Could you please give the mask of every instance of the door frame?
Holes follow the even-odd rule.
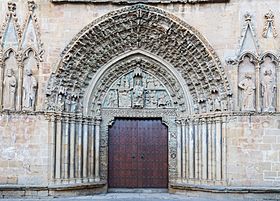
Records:
[[[145,119],[154,118],[161,119],[162,124],[167,125],[168,133],[168,189],[170,189],[170,184],[176,182],[177,176],[177,127],[176,123],[177,117],[176,119],[177,114],[175,109],[155,109],[157,110],[151,109],[112,109],[102,108],[101,113],[102,119],[100,127],[100,173],[101,179],[107,181],[107,189],[108,187],[108,178],[109,156],[108,158],[109,150],[109,146],[108,142],[109,134],[109,126],[112,126],[116,118],[132,118]]]

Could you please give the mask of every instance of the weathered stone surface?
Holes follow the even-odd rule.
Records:
[[[185,1],[181,3],[151,1],[156,7],[140,4],[126,7],[112,3],[83,3],[71,4],[57,0],[55,4],[48,0],[32,1],[17,1],[13,3],[3,0],[0,4],[1,9],[0,58],[0,190],[9,195],[21,195],[29,192],[28,196],[46,195],[48,188],[57,185],[63,188],[71,184],[76,193],[80,185],[91,184],[99,189],[82,189],[82,194],[106,191],[106,184],[108,164],[108,128],[113,122],[115,117],[132,118],[160,118],[169,127],[169,183],[182,190],[190,189],[211,189],[215,191],[233,191],[258,193],[279,192],[280,172],[279,167],[280,161],[280,99],[279,38],[277,34],[280,30],[277,14],[274,9],[280,6],[279,0],[270,0],[270,2],[233,0],[225,4],[209,4],[196,1]],[[118,82],[134,71],[139,63],[143,72],[162,84],[162,88],[156,86],[155,91],[164,90],[168,96],[169,105],[156,102],[156,107],[131,101],[131,107],[121,107],[113,101],[109,101],[110,90],[120,90]],[[32,71],[33,81],[27,84],[32,95],[23,90],[24,72],[27,68]],[[25,94],[29,95],[27,107],[24,107]],[[38,187],[30,192],[23,188]],[[71,195],[71,190],[65,190],[64,195]],[[248,74],[252,82],[244,82]],[[52,189],[51,195],[60,194]],[[132,94],[135,85],[129,89]],[[140,96],[144,101],[148,97]],[[98,185],[101,179],[104,185]],[[11,77],[8,69],[12,70]]]

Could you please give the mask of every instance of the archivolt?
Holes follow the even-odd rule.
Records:
[[[119,10],[110,13],[94,21],[83,29],[71,42],[62,53],[62,59],[56,71],[52,76],[49,82],[47,94],[48,109],[51,109],[50,102],[57,102],[57,96],[61,89],[69,93],[74,92],[78,93],[81,101],[84,97],[83,89],[86,89],[95,73],[103,66],[115,58],[122,54],[136,50],[143,50],[152,54],[172,65],[175,70],[182,76],[192,98],[193,103],[200,106],[200,110],[204,112],[208,101],[213,103],[214,99],[228,103],[232,93],[227,79],[225,73],[217,56],[206,40],[192,27],[174,16],[154,7],[139,4]]]

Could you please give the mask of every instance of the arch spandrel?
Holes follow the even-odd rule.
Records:
[[[108,63],[121,55],[133,51],[142,50],[154,55],[161,60],[170,64],[184,80],[181,87],[185,85],[188,90],[197,113],[210,111],[211,105],[215,102],[225,103],[223,108],[218,110],[228,110],[229,100],[232,93],[224,71],[218,58],[214,51],[205,39],[192,27],[174,16],[154,7],[139,4],[112,12],[94,21],[83,29],[72,41],[62,53],[62,59],[53,78],[55,79],[51,82],[56,87],[48,87],[49,91],[48,102],[57,102],[59,92],[62,88],[67,93],[77,93],[79,101],[84,103],[85,93],[80,93],[86,89],[97,71]]]

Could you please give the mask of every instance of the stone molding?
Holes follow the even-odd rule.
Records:
[[[231,1],[229,0],[51,0],[51,2],[56,3],[103,3],[122,4],[132,4],[139,3],[156,4],[160,4],[177,3],[188,4],[207,3],[228,3]]]

